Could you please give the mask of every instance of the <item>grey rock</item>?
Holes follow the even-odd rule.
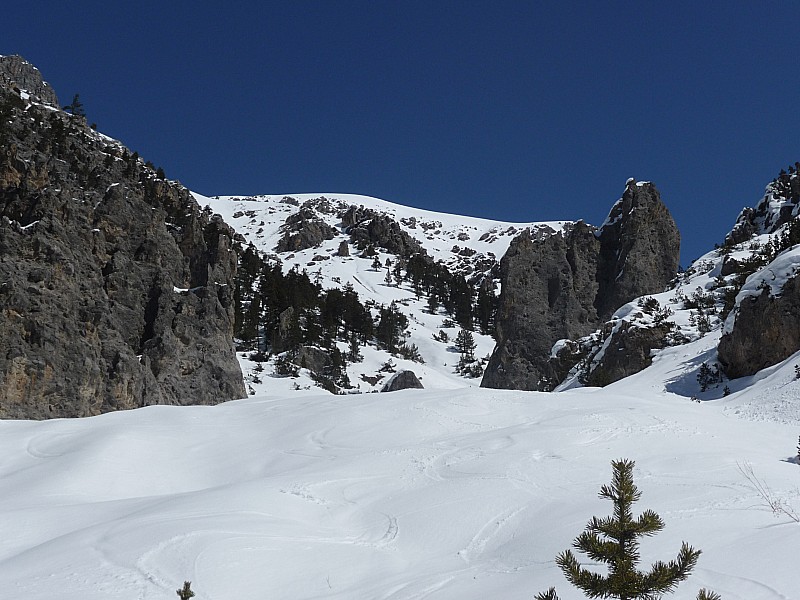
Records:
[[[323,241],[333,239],[336,235],[336,230],[319,218],[311,208],[301,208],[301,210],[289,216],[283,227],[283,236],[277,244],[276,251],[281,252],[293,252],[318,247]]]
[[[389,252],[403,258],[408,258],[415,254],[428,255],[418,242],[401,228],[399,224],[390,217],[362,207],[351,206],[341,215],[342,223],[350,237],[351,242],[362,251],[368,250],[370,246],[380,247]]]
[[[325,374],[326,367],[332,364],[331,356],[325,351],[319,348],[312,346],[303,346],[298,349],[297,357],[295,361],[297,365],[308,370],[317,375],[321,375]]]
[[[639,296],[662,291],[677,272],[680,240],[677,226],[651,183],[638,184],[630,180],[622,197],[613,207],[605,225],[599,230],[580,221],[566,226],[562,231],[526,231],[514,239],[500,264],[501,293],[496,321],[497,344],[488,364],[481,385],[485,387],[534,390],[552,390],[583,355],[576,347],[568,347],[561,356],[551,357],[551,350],[556,341],[564,339],[574,340],[595,331],[623,304]],[[635,351],[645,353],[644,347]]]
[[[663,291],[668,283],[675,277],[679,265],[680,235],[675,223],[654,185],[647,182],[636,183],[630,180],[623,195],[613,207],[607,220],[608,224],[600,230],[601,252],[598,279],[600,286],[595,304],[600,317],[604,319],[625,303],[639,296]]]
[[[737,312],[727,317],[735,319],[731,331],[722,336],[718,345],[718,358],[725,374],[731,379],[754,374],[760,370],[778,363],[800,350],[800,277],[796,276],[788,280],[782,289],[780,295],[771,295],[767,289],[762,290],[760,295],[747,297],[738,302]]]
[[[346,240],[342,240],[338,248],[337,252],[337,256],[342,257],[346,257],[350,256],[349,245]]]
[[[59,106],[57,95],[51,86],[43,80],[41,74],[38,69],[19,55],[0,56],[0,86],[9,89],[15,88],[26,91],[41,102],[55,106]]]
[[[78,417],[154,404],[212,404],[247,395],[233,348],[233,281],[237,258],[232,246],[233,231],[218,216],[202,211],[186,188],[160,179],[119,145],[112,143],[63,113],[55,112],[38,119],[14,119],[8,143],[0,148],[0,314],[0,418]],[[63,140],[52,134],[59,122],[64,132]],[[27,112],[35,117],[40,110],[33,106]],[[0,95],[14,93],[0,86]]]
[[[383,385],[380,391],[383,392],[388,392],[397,391],[405,389],[423,389],[423,386],[413,371],[409,370],[401,370],[391,376],[389,380]]]
[[[641,371],[652,363],[652,354],[654,350],[666,347],[666,339],[672,330],[668,325],[662,325],[651,327],[644,327],[632,326],[629,322],[623,321],[611,332],[603,336],[608,342],[604,344],[605,350],[598,364],[594,365],[587,377],[586,384],[592,386],[604,386]]]

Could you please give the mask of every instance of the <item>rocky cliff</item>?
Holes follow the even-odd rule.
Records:
[[[232,286],[237,257],[232,248],[232,230],[219,218],[201,210],[186,188],[168,180],[118,143],[86,127],[85,119],[58,111],[56,97],[34,69],[17,56],[0,58],[0,297],[0,418],[39,418],[83,416],[153,404],[210,404],[245,396],[241,372],[232,348],[233,321]]]
[[[796,163],[767,186],[764,197],[754,208],[747,208],[742,211],[734,227],[727,237],[724,251],[730,253],[725,264],[733,274],[740,270],[741,283],[718,346],[718,358],[726,376],[733,378],[751,375],[764,368],[778,363],[800,350],[800,245],[800,163]],[[746,246],[750,255],[743,257],[740,249]]]
[[[639,296],[662,291],[678,271],[680,238],[674,222],[652,183],[629,181],[622,197],[612,208],[606,223],[598,229],[580,222],[567,225],[561,231],[541,232],[534,236],[526,232],[516,238],[501,261],[501,296],[496,322],[498,342],[489,362],[481,385],[485,387],[535,390],[551,390],[557,385],[572,365],[554,359],[553,346],[558,340],[580,338],[599,328],[621,305]]]

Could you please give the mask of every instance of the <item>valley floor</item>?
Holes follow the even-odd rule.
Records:
[[[600,486],[610,480],[610,460],[625,457],[636,461],[636,481],[644,496],[636,508],[656,510],[666,522],[666,530],[642,544],[643,562],[673,559],[683,539],[703,551],[697,570],[672,598],[689,599],[704,585],[730,600],[796,598],[796,553],[800,524],[769,512],[738,468],[746,464],[783,499],[800,511],[800,466],[793,461],[798,431],[800,389],[790,360],[728,398],[699,402],[668,392],[652,376],[676,371],[685,357],[666,353],[647,371],[604,389],[583,389],[547,394],[476,389],[403,391],[386,394],[258,396],[213,407],[153,407],[80,420],[0,423],[0,587],[3,597],[30,600],[171,599],[184,580],[190,580],[199,600],[246,599],[527,599],[554,584],[563,600],[583,598],[567,584],[553,561],[595,515],[609,515],[611,504],[596,497]]]

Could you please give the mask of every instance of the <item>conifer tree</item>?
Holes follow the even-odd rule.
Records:
[[[70,104],[63,108],[68,111],[75,116],[82,117],[86,116],[82,102],[80,101],[79,94],[75,94]]]
[[[181,600],[188,600],[196,595],[190,588],[192,582],[185,581],[182,589],[175,590],[177,594]]]
[[[696,564],[701,553],[684,542],[676,559],[667,563],[658,561],[646,572],[636,569],[640,558],[638,538],[655,534],[663,529],[664,523],[658,514],[651,510],[647,510],[635,519],[631,510],[633,503],[640,499],[641,493],[633,482],[634,461],[623,459],[612,462],[613,475],[611,485],[603,485],[598,496],[612,500],[614,506],[613,515],[602,519],[595,517],[588,523],[586,530],[575,539],[573,547],[585,554],[593,561],[607,563],[609,571],[607,577],[582,567],[569,549],[556,556],[556,564],[560,567],[568,581],[581,590],[588,598],[616,598],[620,600],[658,600],[663,594],[673,592],[678,583],[686,579]],[[535,600],[558,600],[555,587],[546,592],[538,594]],[[702,589],[697,596],[697,600],[721,600],[717,594]]]
[[[797,455],[797,461],[799,465],[800,463],[800,437],[798,438]]]
[[[466,374],[471,364],[475,362],[474,351],[477,347],[472,334],[468,329],[461,329],[454,340],[455,347],[461,355],[455,371]]]

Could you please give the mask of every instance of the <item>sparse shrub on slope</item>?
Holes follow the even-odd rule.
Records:
[[[647,572],[637,570],[639,559],[638,538],[655,534],[663,529],[664,523],[658,514],[651,510],[647,510],[635,519],[631,511],[633,503],[640,499],[641,493],[633,482],[634,461],[623,459],[612,462],[612,483],[601,488],[599,496],[612,500],[614,507],[613,515],[602,519],[595,517],[588,523],[586,530],[575,539],[573,546],[594,561],[608,564],[609,573],[605,577],[593,571],[583,568],[570,550],[566,550],[556,557],[556,562],[569,582],[579,588],[588,598],[617,598],[621,600],[656,600],[666,593],[672,592],[679,583],[687,578],[694,567],[701,553],[684,542],[676,559],[667,563],[658,560]],[[535,600],[559,600],[554,587],[545,592],[538,594]],[[717,594],[703,589],[698,593],[697,600],[721,600]]]

